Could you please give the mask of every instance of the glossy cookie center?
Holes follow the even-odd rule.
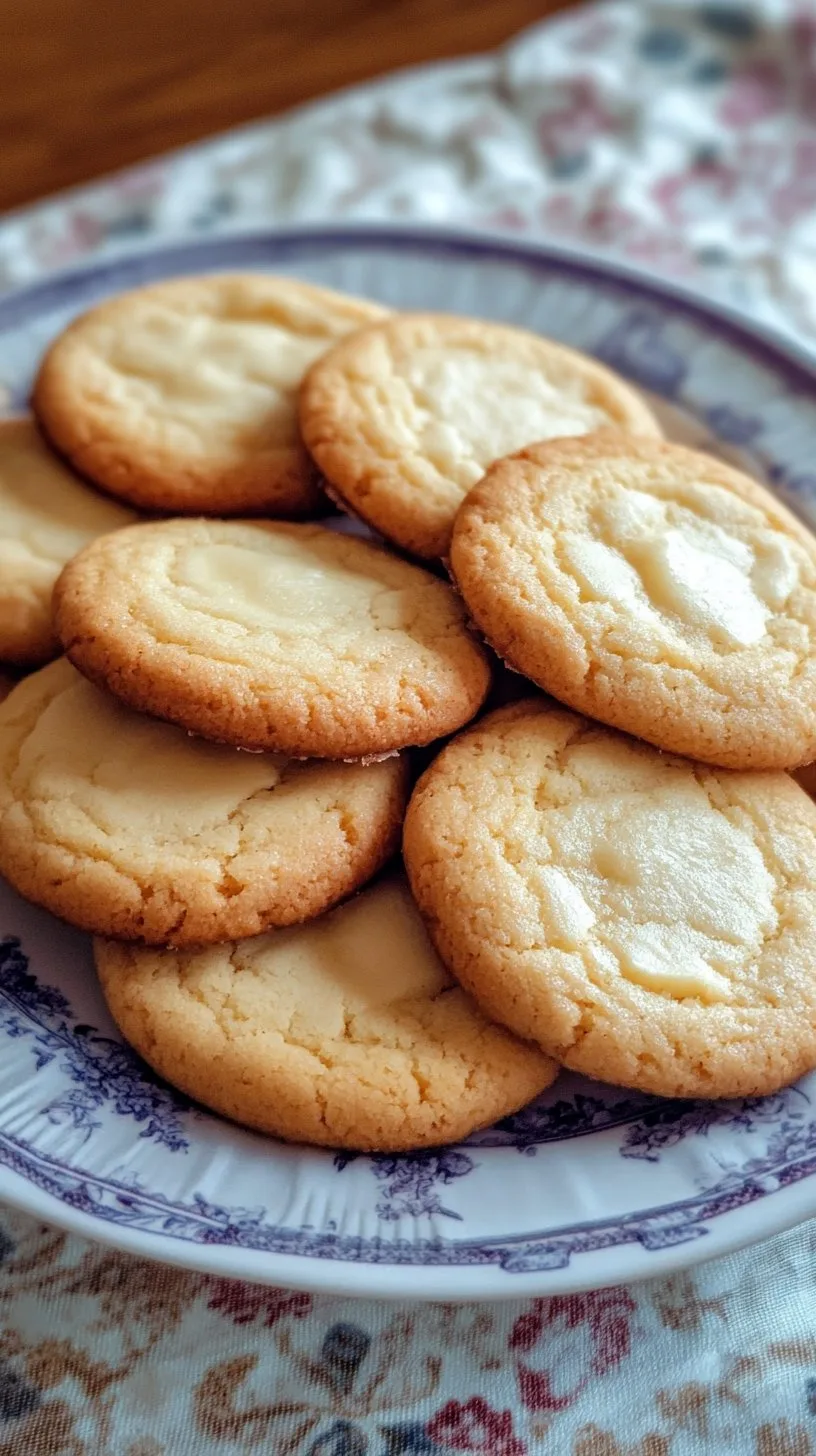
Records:
[[[15,775],[15,789],[41,804],[52,803],[63,822],[72,824],[77,840],[105,840],[126,831],[129,840],[157,838],[185,842],[195,830],[228,826],[230,812],[257,792],[275,789],[284,760],[268,755],[247,754],[203,742],[151,717],[134,715],[88,683],[72,675],[70,684],[46,707],[22,747]]]
[[[757,541],[747,540],[717,523],[639,491],[620,491],[590,513],[590,524],[596,534],[564,530],[563,556],[586,598],[607,601],[625,609],[645,625],[657,624],[660,617],[671,618],[678,629],[691,628],[721,648],[749,646],[763,638],[772,613],[783,608],[800,580],[795,544],[783,535],[766,529]]]
[[[441,473],[467,487],[475,483],[492,461],[530,442],[562,435],[580,435],[609,422],[609,415],[586,398],[585,383],[578,377],[560,382],[547,380],[542,370],[531,369],[529,361],[461,349],[451,352],[431,348],[415,350],[406,365],[405,378],[417,412],[415,422],[419,446]]]
[[[250,425],[257,430],[259,442],[266,436],[282,443],[284,434],[293,444],[297,436],[291,396],[309,365],[326,349],[326,337],[300,336],[272,322],[248,319],[213,318],[203,314],[186,314],[158,307],[143,316],[135,327],[112,333],[103,355],[107,365],[121,380],[120,388],[145,407],[169,417],[163,428],[182,440],[192,426],[202,445],[214,435],[221,437],[225,428],[239,435]]]
[[[293,538],[268,536],[262,552],[239,545],[212,542],[178,549],[170,575],[185,611],[216,617],[236,627],[273,635],[279,630],[318,635],[335,632],[344,622],[360,627],[364,623],[402,628],[411,624],[410,592],[391,589],[371,574],[359,571],[316,546]]]
[[[290,931],[273,932],[237,948],[236,962],[246,974],[236,977],[235,996],[246,1009],[258,1007],[260,997],[267,998],[272,1023],[286,1027],[289,1037],[309,1044],[348,1037],[375,1042],[385,1034],[384,1016],[389,1018],[388,1040],[400,1043],[399,1006],[436,995],[452,984],[431,946],[405,886],[393,880],[376,887],[328,917]],[[414,1034],[406,1024],[405,1045],[410,1046]]]
[[[560,806],[548,807],[548,795],[559,792],[545,777],[539,797],[542,807],[530,821],[523,853],[531,866],[526,885],[542,914],[550,945],[583,953],[591,974],[618,973],[646,989],[674,997],[696,996],[707,1001],[731,999],[731,977],[747,959],[756,957],[777,923],[773,882],[750,830],[712,806],[705,788],[682,769],[649,768],[624,745],[601,742],[568,749],[561,769],[583,786],[583,795]]]

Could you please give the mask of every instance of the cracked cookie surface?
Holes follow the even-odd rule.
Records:
[[[388,312],[379,305],[290,279],[250,273],[175,279],[107,300],[73,322],[47,351],[34,388],[34,408],[49,436],[80,470],[113,494],[141,507],[179,513],[315,515],[325,506],[297,426],[297,392],[306,369],[337,339]]]
[[[136,708],[167,719],[213,740],[299,756],[357,758],[430,742],[469,721],[483,701],[491,680],[486,653],[467,629],[461,601],[447,583],[367,542],[314,525],[181,520],[141,525],[94,551],[81,552],[63,573],[55,592],[55,621],[67,653],[80,670]]]
[[[384,879],[340,908],[302,927],[276,931],[238,943],[188,952],[147,950],[105,941],[95,942],[96,963],[108,1005],[124,1036],[162,1076],[213,1109],[244,1124],[289,1139],[369,1151],[388,1151],[449,1143],[518,1109],[552,1082],[558,1068],[536,1048],[490,1022],[446,972],[432,948],[402,876]]]
[[[630,439],[608,431],[585,438],[538,445],[496,464],[472,491],[457,518],[450,555],[451,570],[476,624],[504,660],[570,707],[673,752],[735,769],[791,769],[816,757],[816,539],[761,485],[712,457],[664,442]]]
[[[429,559],[446,556],[455,514],[464,497],[493,461],[534,441],[560,435],[583,434],[605,424],[657,436],[661,431],[645,400],[623,380],[587,356],[522,330],[475,320],[437,315],[402,315],[364,329],[332,349],[308,372],[300,397],[300,417],[304,440],[339,502],[404,550]]]
[[[499,710],[447,747],[418,783],[405,820],[404,852],[412,889],[442,958],[486,1011],[566,1065],[592,1077],[666,1096],[719,1097],[763,1095],[786,1085],[816,1065],[816,806],[786,773],[734,773],[675,758],[538,699]]]
[[[84,930],[154,944],[187,944],[226,940],[317,915],[364,883],[396,848],[406,793],[407,766],[398,758],[368,766],[318,763],[297,764],[275,755],[248,754],[196,740],[177,728],[133,713],[83,679],[64,658],[20,682],[0,708],[0,870],[20,893]]]
[[[82,481],[50,451],[29,415],[0,421],[0,661],[37,667],[61,651],[52,625],[51,594],[60,570],[78,550],[97,536],[132,523],[138,518],[132,511],[98,493]]]

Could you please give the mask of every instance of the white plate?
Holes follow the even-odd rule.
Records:
[[[52,1223],[145,1256],[224,1275],[342,1293],[460,1300],[563,1292],[660,1274],[751,1242],[816,1213],[816,1075],[772,1099],[724,1104],[662,1102],[564,1076],[536,1105],[463,1145],[413,1156],[349,1158],[263,1139],[193,1108],[154,1079],[116,1036],[92,973],[88,940],[0,888],[0,1197]],[[345,229],[231,238],[151,251],[58,277],[0,301],[0,380],[13,406],[23,405],[40,350],[71,316],[107,295],[173,273],[268,267],[401,305],[465,312],[525,325],[589,350],[668,402],[670,415],[694,439],[717,439],[785,493],[804,516],[816,516],[816,402],[813,365],[761,331],[684,294],[589,258],[482,237],[384,229]]]

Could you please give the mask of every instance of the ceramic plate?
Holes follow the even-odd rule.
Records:
[[[142,1255],[223,1275],[360,1295],[464,1299],[550,1294],[656,1275],[754,1241],[816,1212],[816,1075],[770,1099],[714,1104],[659,1101],[563,1075],[551,1092],[522,1112],[461,1145],[412,1156],[341,1156],[261,1138],[200,1111],[159,1083],[117,1037],[94,979],[88,941],[0,886],[0,1197],[54,1224]],[[55,278],[0,301],[0,379],[10,408],[23,405],[43,345],[76,313],[112,293],[187,271],[259,268],[291,273],[401,306],[464,312],[525,325],[591,352],[664,401],[674,430],[742,460],[782,492],[805,517],[816,518],[816,375],[808,360],[751,326],[692,297],[590,258],[490,239],[419,231],[352,229],[236,237],[147,252]]]

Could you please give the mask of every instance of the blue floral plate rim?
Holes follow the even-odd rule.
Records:
[[[557,266],[574,278],[589,281],[599,278],[629,287],[643,299],[678,307],[698,322],[714,326],[734,342],[762,352],[807,387],[816,387],[816,355],[792,337],[765,321],[753,319],[733,305],[688,284],[650,272],[600,249],[582,248],[549,240],[519,239],[509,233],[483,227],[461,228],[423,223],[393,225],[371,221],[349,221],[221,231],[216,237],[175,237],[158,244],[149,242],[114,245],[99,261],[78,263],[0,295],[0,328],[7,328],[21,312],[42,312],[82,281],[103,285],[110,279],[118,281],[124,270],[136,278],[144,265],[146,279],[181,275],[188,272],[225,271],[230,268],[258,265],[305,259],[311,254],[365,247],[402,252],[420,249],[427,253],[452,254],[461,258],[490,257],[536,268]]]

